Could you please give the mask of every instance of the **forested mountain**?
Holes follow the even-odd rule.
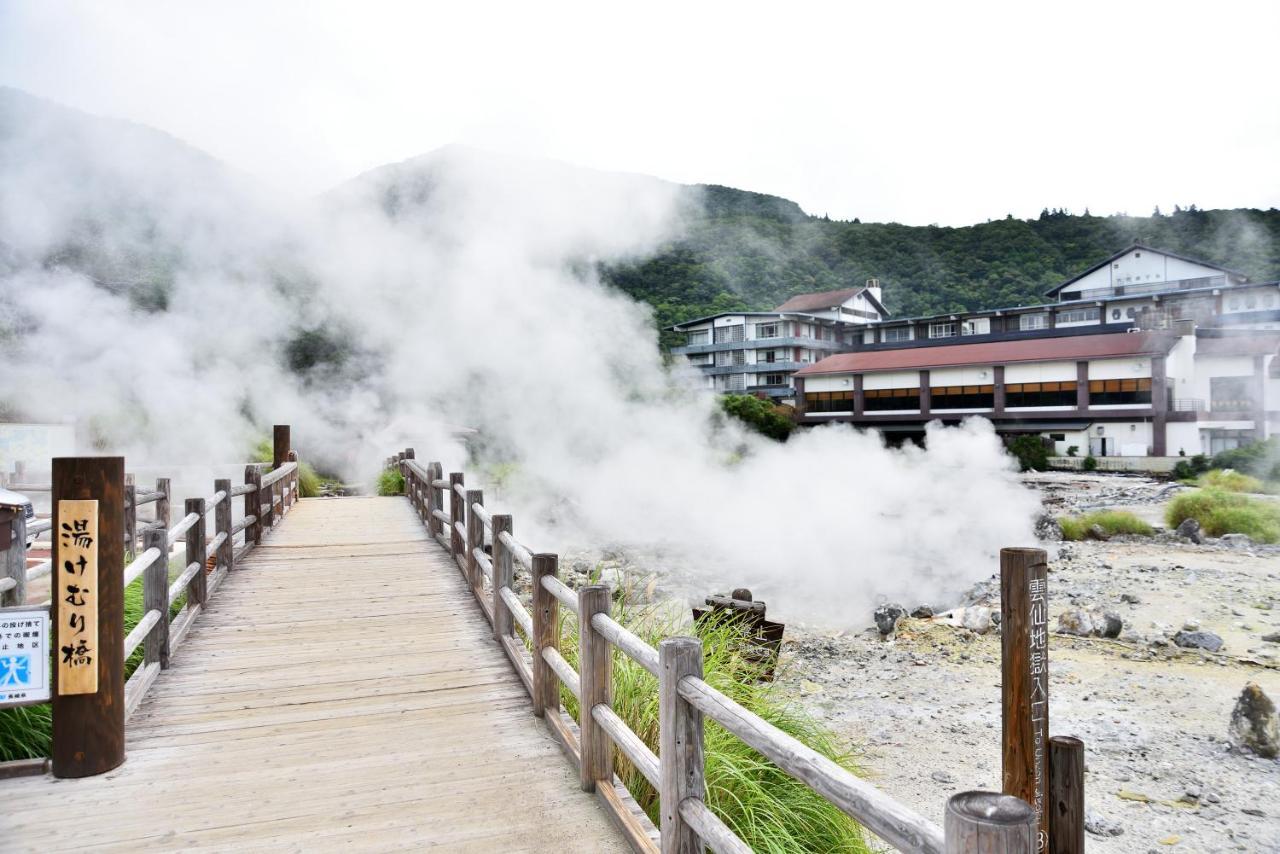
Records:
[[[808,216],[792,201],[713,185],[689,190],[703,193],[703,214],[691,220],[683,236],[645,262],[606,268],[605,278],[628,293],[653,305],[659,326],[725,310],[768,310],[796,293],[837,289],[878,277],[885,289],[885,303],[897,317],[1041,302],[1043,292],[1136,240],[1242,271],[1255,280],[1280,278],[1280,209],[1199,210],[1193,207],[1143,217],[1079,215],[1047,210],[1031,221],[1008,218],[965,227],[907,226],[889,223],[843,222]]]

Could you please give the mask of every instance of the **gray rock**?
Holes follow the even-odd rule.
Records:
[[[1110,837],[1121,836],[1124,832],[1123,827],[1117,822],[1111,821],[1100,814],[1091,810],[1086,810],[1084,826],[1087,832],[1097,836]]]
[[[1197,544],[1201,543],[1203,540],[1200,523],[1194,518],[1187,518],[1177,526],[1175,533],[1185,539]]]
[[[1048,513],[1042,513],[1037,518],[1034,525],[1034,531],[1037,538],[1044,541],[1060,541],[1064,538],[1061,526],[1057,519],[1052,515]]]
[[[961,618],[962,625],[967,629],[978,634],[986,634],[992,628],[991,609],[983,606],[972,606],[964,609]]]
[[[1244,534],[1236,533],[1229,533],[1221,536],[1219,541],[1223,544],[1233,548],[1247,548],[1253,546],[1254,544],[1251,538]]]
[[[1110,534],[1098,524],[1093,524],[1087,530],[1087,538],[1100,541],[1106,541],[1110,539]]]
[[[1262,640],[1266,642],[1275,643],[1280,644],[1280,631],[1274,632],[1262,636]]]
[[[1251,682],[1246,684],[1231,714],[1228,735],[1229,742],[1238,749],[1249,751],[1266,758],[1275,758],[1280,755],[1280,722],[1274,702],[1266,695],[1258,684]]]
[[[1211,652],[1217,652],[1223,648],[1223,641],[1221,637],[1212,632],[1202,630],[1194,631],[1183,630],[1176,633],[1173,638],[1173,642],[1179,647],[1201,649]]]
[[[1124,593],[1119,596],[1121,602],[1129,604],[1140,604],[1141,600],[1138,595],[1130,593]]]
[[[1081,609],[1070,609],[1059,614],[1057,632],[1084,637],[1093,635],[1095,631],[1093,620],[1089,613]]]
[[[900,604],[889,603],[878,606],[873,613],[873,619],[881,635],[888,636],[894,632],[898,623],[906,614],[905,610]]]
[[[953,784],[957,781],[955,777],[947,771],[940,770],[938,771],[934,771],[931,775],[931,779],[938,783],[947,784]]]
[[[1119,615],[1113,612],[1105,612],[1100,618],[1094,617],[1095,629],[1105,638],[1118,638],[1123,628],[1123,620]]]
[[[911,611],[910,615],[914,618],[923,619],[933,617],[935,612],[931,605],[925,604],[921,604]]]

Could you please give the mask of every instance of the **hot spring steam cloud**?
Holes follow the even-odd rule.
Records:
[[[316,201],[270,199],[205,156],[153,130],[84,116],[0,90],[0,340],[9,369],[0,378],[0,398],[12,414],[33,421],[75,420],[85,450],[120,452],[139,465],[241,460],[267,424],[287,421],[307,457],[366,482],[389,450],[410,445],[451,469],[504,472],[500,502],[514,513],[520,538],[548,551],[584,542],[656,545],[712,588],[750,585],[784,616],[860,625],[876,596],[936,602],[993,571],[998,547],[1029,543],[1037,500],[1020,485],[990,426],[981,421],[929,430],[928,449],[885,450],[876,436],[834,426],[811,430],[780,446],[714,418],[714,401],[664,368],[647,308],[599,283],[595,263],[642,257],[679,232],[688,194],[660,181],[449,149],[367,174]],[[481,459],[467,461],[451,435],[453,425],[476,426],[483,437]]]

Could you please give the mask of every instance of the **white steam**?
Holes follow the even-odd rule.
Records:
[[[485,486],[483,471],[504,473],[499,502],[515,514],[517,536],[539,550],[556,551],[571,543],[619,543],[661,548],[710,590],[750,585],[784,615],[860,626],[877,596],[940,602],[993,571],[1000,546],[1028,544],[1037,500],[1019,482],[989,425],[977,420],[955,429],[929,428],[928,449],[885,450],[876,436],[836,427],[811,430],[780,446],[713,417],[716,402],[664,368],[647,308],[598,283],[594,262],[644,256],[678,233],[688,195],[676,186],[637,176],[611,175],[454,149],[371,173],[314,203],[265,202],[210,161],[160,134],[92,119],[19,99],[28,118],[0,130],[0,337],[9,370],[0,375],[0,399],[12,412],[33,420],[74,419],[86,450],[116,451],[130,456],[130,467],[242,459],[271,423],[290,423],[302,454],[349,477],[368,481],[385,455],[406,445]],[[100,266],[119,268],[122,282],[91,281],[57,260],[59,249],[94,222]],[[288,342],[313,332],[340,357],[297,374]],[[468,460],[453,433],[458,425],[480,430],[478,459]],[[154,275],[165,309],[137,298],[139,276]]]

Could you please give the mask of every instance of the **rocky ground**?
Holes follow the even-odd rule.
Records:
[[[1194,543],[1167,531],[1154,537],[1043,544],[1050,553],[1050,732],[1077,736],[1085,741],[1089,849],[1104,852],[1195,851],[1280,851],[1280,762],[1234,747],[1228,735],[1234,707],[1246,685],[1254,683],[1275,702],[1280,694],[1280,546],[1258,546],[1238,537]],[[932,603],[939,615],[887,620],[892,632],[883,636],[868,612],[865,631],[832,631],[792,624],[787,629],[779,686],[856,745],[863,770],[879,786],[941,824],[945,799],[959,790],[1000,788],[1000,653],[998,589],[994,578],[976,585],[961,603]],[[1162,526],[1164,505],[1180,487],[1145,477],[1052,472],[1027,476],[1027,483],[1041,492],[1047,512],[1058,515],[1119,506]],[[584,553],[562,557],[563,575],[576,586],[591,577],[639,590],[645,600],[654,598],[657,577],[643,568],[664,562],[621,552]],[[677,578],[663,577],[655,597],[680,600],[692,595]],[[902,603],[908,613],[921,603]]]
[[[1152,538],[1049,545],[1050,627],[1079,630],[1081,620],[1117,637],[1081,636],[1055,631],[1050,642],[1051,733],[1083,738],[1087,753],[1086,788],[1090,850],[1111,852],[1182,851],[1280,851],[1280,762],[1234,748],[1228,738],[1233,709],[1246,684],[1253,682],[1275,701],[1280,694],[1280,549],[1241,542],[1194,544],[1169,534]],[[978,585],[967,598],[968,610],[928,619],[904,618],[887,638],[873,627],[859,633],[790,629],[783,686],[862,748],[861,761],[880,786],[939,822],[947,795],[968,788],[1000,788],[1000,640],[997,626],[979,634],[962,623],[984,629],[982,607],[1000,608],[995,580]],[[1132,477],[1049,474],[1030,477],[1055,514],[1116,506],[1132,509],[1157,522],[1172,489],[1156,481]]]

